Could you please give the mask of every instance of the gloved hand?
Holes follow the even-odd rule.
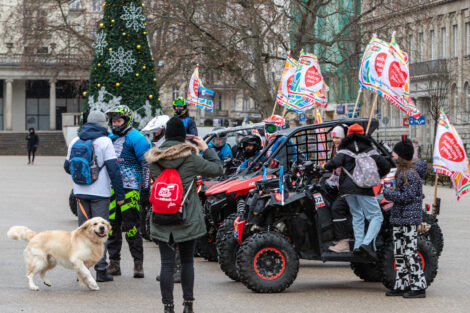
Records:
[[[145,188],[140,191],[140,202],[143,207],[146,207],[150,205],[149,199],[150,197],[150,190],[149,188]]]

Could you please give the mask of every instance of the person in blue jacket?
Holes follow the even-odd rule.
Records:
[[[261,152],[262,148],[263,148],[261,138],[257,135],[249,135],[244,137],[240,142],[240,145],[243,152],[244,161],[239,167],[237,171],[240,171],[249,167],[254,160],[258,157]],[[266,161],[264,155],[260,160],[262,162]]]
[[[231,147],[227,144],[227,135],[224,133],[220,134],[216,134],[216,135],[211,141],[208,146],[211,148],[214,148],[218,155],[219,158],[223,163],[225,158],[232,158],[233,156]],[[215,127],[211,132],[223,130],[226,128],[220,127]]]
[[[187,135],[191,135],[198,136],[198,131],[196,125],[196,123],[189,117],[188,112],[188,102],[182,97],[178,97],[177,99],[173,101],[173,111],[175,116],[179,117],[185,127],[186,133]]]
[[[120,263],[122,240],[122,232],[126,233],[125,237],[129,245],[130,251],[134,261],[134,278],[144,278],[143,265],[143,241],[139,231],[140,223],[140,214],[139,201],[141,196],[144,202],[149,200],[149,166],[145,159],[144,154],[149,150],[150,146],[145,136],[132,127],[132,112],[126,105],[120,105],[110,109],[106,113],[108,123],[112,131],[109,136],[113,143],[116,152],[123,181],[123,185],[125,192],[125,202],[120,206],[113,197],[110,206],[110,220],[112,227],[108,241],[108,248],[110,263],[107,270],[111,275],[121,275]]]
[[[108,135],[105,114],[99,111],[91,111],[88,116],[87,121],[82,127],[77,138],[73,139],[69,146],[67,156],[64,164],[64,168],[67,173],[71,175],[71,168],[70,163],[72,148],[79,139],[83,141],[92,140],[97,164],[101,168],[97,180],[90,185],[85,185],[73,184],[73,192],[77,202],[78,225],[81,226],[87,219],[95,217],[101,217],[107,220],[109,219],[109,208],[111,193],[111,184],[115,191],[117,203],[120,205],[124,204],[125,197],[122,179],[114,147]],[[114,277],[106,272],[107,265],[106,258],[106,248],[103,256],[94,267],[96,273],[96,281],[101,282],[112,281]]]

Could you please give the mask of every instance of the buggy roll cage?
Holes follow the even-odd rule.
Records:
[[[222,129],[211,132],[202,138],[206,141],[204,142],[210,142],[216,135],[232,133],[245,130],[260,129],[264,129],[265,124],[266,123],[262,122],[260,123],[256,123],[239,126]]]
[[[280,153],[282,149],[286,149],[286,154],[287,160],[291,159],[304,160],[310,160],[317,164],[322,163],[326,163],[329,159],[330,151],[329,147],[332,143],[331,137],[328,138],[329,134],[334,127],[338,125],[343,125],[348,127],[353,124],[358,123],[366,129],[368,121],[366,118],[352,119],[333,120],[318,124],[314,124],[281,130],[274,139],[269,142],[258,156],[244,172],[250,172],[259,164],[262,157],[266,155],[266,159],[260,167],[269,165],[274,158]],[[391,157],[391,152],[386,149],[382,144],[380,144],[371,136],[374,131],[378,129],[379,123],[377,119],[372,119],[368,134],[373,144],[378,151],[393,164],[394,163]],[[283,137],[286,139],[279,144],[277,148],[268,157],[267,153],[275,143]]]

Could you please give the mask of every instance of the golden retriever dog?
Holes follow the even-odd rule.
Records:
[[[45,231],[37,234],[25,226],[12,226],[7,233],[8,237],[15,240],[21,239],[29,242],[24,251],[24,255],[27,268],[27,277],[30,290],[40,290],[34,281],[34,275],[39,274],[41,278],[46,286],[52,286],[45,276],[47,271],[52,269],[58,264],[66,268],[74,270],[78,276],[79,282],[85,285],[92,290],[99,290],[98,285],[90,273],[89,268],[97,263],[103,255],[104,251],[104,245],[108,238],[108,233],[111,228],[109,222],[99,216],[86,221],[83,225],[71,232],[56,230]]]

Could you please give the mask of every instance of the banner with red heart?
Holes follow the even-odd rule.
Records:
[[[389,75],[390,85],[393,87],[403,87],[405,84],[407,80],[407,73],[401,70],[399,63],[396,61],[390,63],[389,70]]]
[[[457,140],[452,133],[448,132],[444,132],[439,140],[439,152],[442,157],[448,160],[456,163],[461,162],[465,159],[465,152],[459,144]]]
[[[387,58],[387,54],[383,52],[382,52],[378,54],[375,60],[375,70],[377,73],[379,78],[380,77],[381,77]]]
[[[313,66],[308,69],[307,70],[305,76],[305,86],[307,87],[311,87],[322,81],[322,79],[321,75],[318,71],[315,66]]]

